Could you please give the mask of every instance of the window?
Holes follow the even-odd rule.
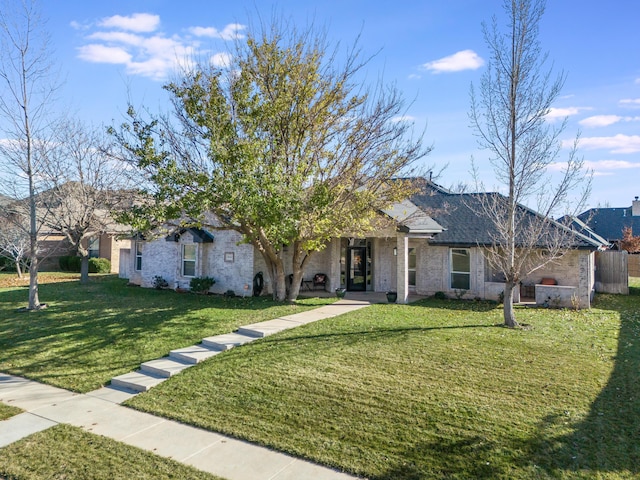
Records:
[[[451,289],[470,290],[470,254],[468,249],[451,249],[451,263],[450,261],[451,269]]]
[[[408,284],[411,288],[416,286],[416,273],[417,257],[416,248],[408,248]]]
[[[186,244],[182,246],[182,275],[186,277],[196,277],[196,244]]]
[[[98,258],[99,256],[99,250],[100,244],[99,237],[93,237],[95,238],[91,238],[88,242],[88,246],[89,258]]]
[[[143,243],[141,242],[135,242],[135,270],[139,272],[142,268],[142,263]]]

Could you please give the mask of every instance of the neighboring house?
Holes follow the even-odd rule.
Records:
[[[38,246],[39,270],[43,271],[52,270],[59,270],[59,260],[60,256],[76,255],[76,250],[62,232],[48,225],[52,217],[47,212],[57,207],[46,203],[51,202],[50,198],[57,199],[48,191],[40,193],[37,198],[38,205],[37,207],[39,227],[38,234]],[[82,241],[83,246],[88,247],[90,257],[107,258],[111,263],[111,273],[118,273],[119,269],[121,251],[131,247],[131,239],[126,237],[130,229],[118,224],[113,220],[109,211],[103,208],[91,213],[97,216],[94,231],[100,232]],[[7,215],[15,221],[28,225],[28,207],[26,199],[18,200],[9,200],[3,206],[3,215]],[[82,219],[82,208],[77,208],[78,212],[68,211],[66,216],[59,215],[69,221],[75,217]],[[1,197],[0,202],[5,201]]]
[[[429,182],[421,193],[380,213],[380,227],[365,238],[334,238],[322,252],[314,253],[306,267],[301,292],[312,287],[312,278],[319,273],[325,274],[327,281],[324,288],[329,292],[341,286],[350,291],[397,291],[399,302],[405,303],[409,293],[432,295],[440,291],[451,297],[459,295],[469,298],[498,299],[504,287],[497,275],[489,269],[483,253],[483,246],[491,243],[489,233],[493,227],[489,219],[479,217],[470,206],[476,196],[468,194],[454,194]],[[169,235],[147,241],[139,239],[134,242],[129,257],[129,281],[150,288],[156,276],[161,276],[173,288],[188,288],[190,279],[197,276],[211,276],[217,281],[210,291],[220,293],[232,290],[239,295],[251,295],[254,275],[267,270],[261,255],[250,245],[241,243],[241,234],[231,230],[207,230],[191,228],[176,231]],[[523,284],[534,288],[529,293],[546,300],[551,287],[553,296],[562,296],[565,306],[578,298],[581,308],[590,306],[594,285],[594,252],[603,245],[576,232],[575,246],[566,256],[523,280]],[[540,287],[542,278],[554,278],[558,285]],[[270,292],[269,284],[265,284],[265,291]]]
[[[623,235],[623,230],[628,227],[632,228],[633,235],[640,235],[640,202],[639,197],[635,197],[631,207],[621,208],[593,208],[578,215],[578,219],[588,226],[591,230],[611,243],[618,245]]]

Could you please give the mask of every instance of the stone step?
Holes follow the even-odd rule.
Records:
[[[282,318],[261,322],[240,327],[237,331],[238,334],[254,337],[262,338],[300,325],[302,323]]]
[[[115,387],[129,389],[138,392],[144,392],[166,380],[166,377],[162,377],[142,372],[139,370],[134,372],[129,373],[118,376],[111,379],[111,385]]]
[[[202,345],[194,345],[192,346],[178,349],[170,351],[169,357],[176,360],[191,364],[196,364],[222,352],[220,350],[212,349]]]
[[[141,364],[141,372],[148,373],[161,377],[168,378],[193,365],[193,364],[184,362],[177,359],[173,359],[168,357],[165,357],[160,359],[149,361]]]
[[[237,346],[239,346],[256,340],[259,337],[245,335],[238,333],[230,333],[228,334],[223,334],[209,337],[202,339],[202,345],[215,350],[225,351]]]

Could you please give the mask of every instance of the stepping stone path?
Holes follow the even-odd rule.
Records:
[[[185,369],[232,348],[240,346],[270,335],[302,325],[324,319],[333,317],[368,306],[370,302],[360,300],[344,299],[330,305],[299,313],[240,327],[236,332],[217,335],[205,338],[199,344],[170,351],[170,356],[142,363],[139,370],[112,378],[110,386],[130,390],[138,393],[146,391]]]

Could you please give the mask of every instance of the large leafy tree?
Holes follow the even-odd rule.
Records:
[[[148,201],[124,219],[144,231],[161,222],[174,219],[207,223],[206,212],[214,213],[218,227],[238,230],[263,256],[276,300],[286,299],[284,255],[291,255],[294,276],[288,299],[296,298],[305,265],[313,253],[323,249],[331,238],[342,234],[359,235],[371,229],[377,210],[409,195],[410,182],[395,181],[390,188],[389,181],[402,173],[407,176],[429,149],[409,136],[411,126],[400,120],[404,108],[401,96],[393,87],[381,85],[370,89],[361,86],[359,74],[367,62],[352,48],[341,62],[337,47],[331,51],[323,36],[310,29],[300,31],[274,22],[273,26],[248,33],[247,41],[237,43],[228,69],[218,69],[202,63],[165,87],[173,101],[173,116],[145,121],[130,107],[131,122],[113,131],[129,158],[146,173]]]
[[[504,313],[505,326],[517,327],[513,305],[513,290],[521,279],[547,263],[554,261],[566,253],[573,241],[571,231],[553,221],[552,216],[564,209],[565,213],[579,212],[587,198],[591,179],[583,169],[583,162],[576,154],[577,139],[564,164],[558,160],[561,148],[560,136],[566,125],[566,121],[556,126],[545,119],[561,91],[565,78],[564,73],[554,77],[546,65],[547,54],[542,51],[538,40],[540,23],[545,7],[544,0],[504,0],[503,4],[507,20],[505,30],[501,30],[495,17],[490,26],[484,25],[484,34],[491,58],[488,67],[481,80],[478,95],[472,86],[470,120],[481,147],[488,150],[496,179],[505,191],[505,195],[488,195],[480,197],[479,214],[488,216],[494,223],[494,247],[487,249],[487,258],[493,269],[503,273],[505,280]],[[549,167],[561,164],[559,178],[551,179]],[[519,204],[534,205],[541,216],[533,216]],[[475,169],[475,177],[479,184],[479,175]]]

